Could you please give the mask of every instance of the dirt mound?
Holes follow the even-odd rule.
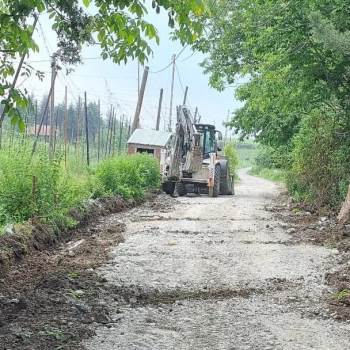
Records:
[[[75,230],[62,230],[58,232],[48,225],[42,223],[39,219],[35,218],[24,224],[11,225],[5,234],[0,237],[0,272],[3,273],[10,268],[12,264],[16,263],[21,260],[23,256],[40,251],[50,249],[59,243],[67,241],[75,234]],[[99,217],[108,215],[112,213],[118,213],[141,203],[133,200],[128,201],[118,197],[112,198],[105,198],[97,200],[90,200],[84,208],[71,210],[70,216],[77,222],[79,227],[83,227],[90,223],[95,221]]]

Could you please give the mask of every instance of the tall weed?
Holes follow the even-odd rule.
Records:
[[[9,223],[23,222],[31,218],[36,217],[57,226],[69,226],[72,222],[68,214],[71,209],[82,203],[91,196],[91,190],[87,181],[78,178],[70,176],[64,171],[60,159],[50,160],[44,151],[40,152],[33,157],[31,157],[30,149],[22,148],[21,151],[0,151],[0,226]]]
[[[139,154],[131,156],[122,156],[106,159],[97,166],[96,173],[97,178],[101,185],[104,189],[106,194],[112,195],[120,195],[125,198],[142,198],[145,191],[158,188],[160,183],[160,174],[159,165],[156,159],[148,155]]]

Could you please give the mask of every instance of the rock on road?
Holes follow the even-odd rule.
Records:
[[[236,196],[210,198],[206,196],[174,198],[162,197],[174,205],[168,210],[136,209],[124,215],[123,221],[127,224],[125,242],[114,248],[112,261],[98,271],[115,287],[116,294],[124,295],[123,303],[118,300],[110,305],[113,323],[97,328],[96,336],[83,344],[88,350],[141,349],[226,349],[310,349],[339,350],[348,349],[350,345],[350,324],[335,321],[326,316],[321,296],[328,290],[323,282],[325,271],[338,259],[334,250],[294,242],[282,226],[265,207],[280,191],[279,187],[271,182],[251,176],[242,170],[240,183],[236,186]]]

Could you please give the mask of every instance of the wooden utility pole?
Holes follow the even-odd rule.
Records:
[[[54,141],[53,148],[53,152],[55,155],[56,150],[57,136],[58,122],[59,112],[58,108],[56,112],[55,125]]]
[[[51,86],[52,84],[51,102],[50,106],[49,123],[50,127],[49,132],[49,158],[53,157],[53,145],[54,139],[53,141],[54,133],[53,135],[54,123],[54,112],[55,100],[54,102],[55,94],[55,89],[54,82],[53,82],[56,69],[56,60],[55,53],[52,57],[51,68]]]
[[[176,55],[174,54],[172,58],[172,67],[173,65],[172,74],[171,91],[170,103],[170,107],[169,120],[168,131],[171,132],[172,130],[172,121],[173,103],[174,87],[175,73]]]
[[[141,86],[140,91],[138,98],[138,102],[137,105],[133,122],[132,131],[132,132],[136,130],[139,126],[140,122],[140,114],[141,112],[144,95],[147,81],[149,71],[149,67],[147,65],[144,70]]]
[[[184,96],[183,105],[186,105],[187,100],[188,90],[189,89],[187,85],[185,91]]]
[[[67,86],[65,86],[65,90],[64,107],[64,147],[65,163],[65,167],[67,167],[67,148],[68,130],[68,99]]]
[[[161,112],[162,107],[163,93],[163,87],[160,91],[159,103],[158,108],[157,120],[156,125],[156,130],[159,130],[160,126]]]
[[[84,101],[85,119],[85,123],[86,141],[86,150],[87,164],[89,167],[90,163],[89,140],[89,130],[88,121],[87,104],[87,94],[85,90],[84,97]]]
[[[140,93],[140,63],[138,60],[138,97]]]

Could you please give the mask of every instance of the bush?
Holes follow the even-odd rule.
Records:
[[[238,167],[239,161],[235,145],[233,142],[229,142],[231,143],[227,143],[224,148],[224,153],[227,158],[229,161],[230,166],[230,170],[231,176],[234,176]]]
[[[68,176],[66,172],[62,169],[60,160],[49,160],[45,152],[39,153],[32,158],[31,153],[29,149],[22,149],[21,152],[14,152],[4,151],[0,152],[0,226],[9,223],[15,223],[22,222],[34,217],[38,217],[45,221],[57,226],[69,226],[73,223],[68,214],[71,209],[81,204],[92,195],[88,182],[82,180],[72,176]]]
[[[288,186],[293,195],[299,199],[315,204],[317,206],[327,206],[338,207],[345,197],[350,176],[350,154],[349,150],[350,144],[350,140],[344,126],[339,122],[340,116],[327,110],[316,110],[302,122],[300,131],[294,140],[293,161],[292,168],[288,178]]]
[[[99,164],[96,170],[97,179],[101,185],[105,192],[105,194],[114,195],[120,195],[124,198],[142,198],[145,192],[146,191],[158,188],[160,184],[160,171],[158,161],[149,155],[138,154],[131,156],[120,156],[107,159]]]
[[[287,169],[291,162],[290,157],[291,159],[291,147],[287,145],[277,147],[273,147],[264,145],[260,145],[258,148],[258,152],[255,160],[255,164],[258,168],[279,169]]]

